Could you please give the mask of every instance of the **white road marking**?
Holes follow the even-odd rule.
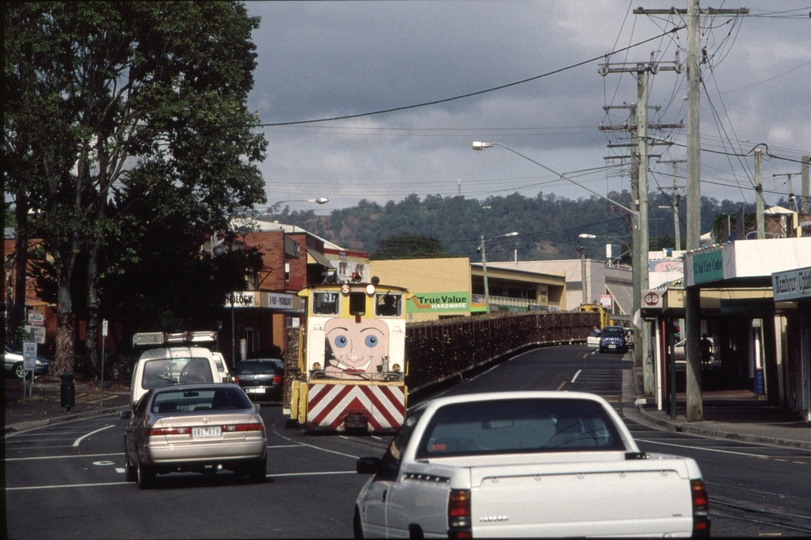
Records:
[[[52,489],[75,488],[97,487],[127,485],[133,485],[129,482],[108,482],[106,483],[96,483],[74,484],[47,486],[8,487],[6,487],[6,492],[15,491],[28,491]],[[357,471],[323,471],[319,472],[283,473],[266,475],[267,478],[288,477],[317,476],[334,475],[348,475],[346,474],[356,475]],[[122,468],[119,472],[123,472]]]
[[[110,425],[103,427],[96,430],[80,437],[74,441],[73,446],[74,447],[78,447],[83,439],[102,431],[114,427],[114,425]]]
[[[744,452],[738,452],[734,451],[700,447],[683,444],[676,444],[650,440],[634,438],[635,442],[643,442],[651,444],[656,444],[681,448],[687,448],[704,451],[722,453],[754,457],[768,459],[774,459],[774,456]]]
[[[578,370],[571,381],[571,383],[573,383],[575,382],[579,375],[582,371],[582,369],[580,370]]]

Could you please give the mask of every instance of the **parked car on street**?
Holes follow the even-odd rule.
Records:
[[[15,351],[7,344],[3,343],[4,353],[4,375],[22,379],[25,374],[24,365],[24,355],[22,351]],[[37,355],[34,372],[35,376],[47,374],[51,364],[51,360],[43,356]]]
[[[587,346],[595,348],[599,347],[601,332],[599,329],[595,328],[590,331],[587,338]]]
[[[221,468],[233,471],[237,475],[245,475],[255,482],[265,481],[267,469],[267,440],[264,422],[258,412],[259,406],[252,403],[241,388],[232,383],[208,383],[204,384],[183,384],[151,389],[140,400],[134,412],[124,410],[122,417],[131,419],[124,437],[125,479],[129,482],[136,482],[141,490],[153,487],[156,475],[177,472],[199,472],[213,475]]]
[[[484,393],[442,397],[426,401],[414,407],[382,457],[361,457],[357,462],[357,473],[371,475],[356,500],[353,522],[355,537],[434,538],[639,536],[644,537],[710,536],[709,500],[699,467],[693,458],[641,452],[617,412],[602,397],[582,392],[523,392]]]
[[[624,328],[619,326],[606,326],[603,329],[599,344],[599,353],[610,352],[619,352],[624,353],[628,351],[628,346]]]
[[[283,393],[283,378],[284,370],[282,361],[278,359],[249,359],[239,363],[234,374],[234,382],[239,385],[253,401],[281,401]]]

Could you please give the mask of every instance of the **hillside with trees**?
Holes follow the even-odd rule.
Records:
[[[580,257],[575,250],[582,245],[586,246],[588,257],[600,259],[605,257],[604,243],[630,243],[630,215],[624,210],[603,199],[592,197],[573,200],[541,192],[532,199],[516,193],[508,196],[490,197],[482,201],[460,197],[427,196],[422,200],[414,194],[399,202],[389,201],[383,206],[362,199],[356,207],[337,210],[326,216],[317,216],[313,211],[284,213],[279,217],[280,221],[299,226],[344,247],[374,253],[384,249],[388,239],[405,235],[418,235],[439,240],[443,252],[453,256],[469,256],[475,261],[481,236],[488,239],[514,231],[519,232],[518,236],[493,240],[486,245],[488,260],[541,260]],[[650,249],[676,248],[672,196],[651,192],[649,200]],[[701,197],[701,232],[709,232],[718,214],[737,214],[742,203]],[[631,195],[628,191],[608,193],[608,197],[630,207]],[[680,241],[684,249],[686,230],[685,211],[683,203],[680,209]],[[578,236],[583,233],[595,235],[596,239],[583,239]],[[746,212],[754,211],[747,206]]]

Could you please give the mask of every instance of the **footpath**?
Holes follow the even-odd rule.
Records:
[[[675,419],[667,410],[659,410],[653,399],[644,399],[642,371],[639,367],[624,371],[623,384],[623,402],[636,403],[635,407],[623,407],[623,413],[626,417],[644,424],[658,426],[663,429],[708,437],[762,444],[811,450],[811,422],[802,421],[796,413],[771,405],[760,396],[748,390],[707,391],[702,393],[703,422],[688,422],[685,416],[686,406],[686,397],[684,393],[677,393],[677,403]]]
[[[785,409],[773,406],[751,391],[743,390],[704,392],[702,396],[704,420],[700,422],[688,422],[684,415],[686,399],[683,393],[677,393],[677,413],[674,419],[666,410],[659,410],[652,399],[644,399],[641,370],[635,368],[623,371],[623,414],[631,420],[669,430],[710,437],[811,450],[811,422],[802,421]],[[4,411],[4,433],[9,434],[53,423],[106,414],[117,414],[129,407],[130,392],[128,387],[117,385],[106,385],[103,394],[97,385],[86,382],[76,382],[74,406],[68,412],[61,405],[61,383],[59,378],[42,377],[35,382],[33,396],[23,399],[22,380],[7,378],[5,382]]]
[[[4,382],[4,418],[3,433],[8,434],[54,423],[107,414],[116,414],[129,408],[130,388],[117,384],[105,383],[103,394],[98,384],[80,381],[75,381],[74,405],[68,412],[61,404],[61,380],[57,377],[40,377],[35,380],[32,396],[23,396],[23,382],[19,379],[11,379],[7,377]]]

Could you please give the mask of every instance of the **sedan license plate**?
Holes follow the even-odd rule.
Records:
[[[221,436],[221,427],[217,426],[218,427],[193,428],[192,433],[193,438],[215,438]]]
[[[609,350],[610,349],[614,349],[618,347],[617,346],[613,344],[612,344],[608,345]]]
[[[246,388],[245,391],[247,393],[253,393],[257,394],[261,393],[265,393],[265,388]]]

